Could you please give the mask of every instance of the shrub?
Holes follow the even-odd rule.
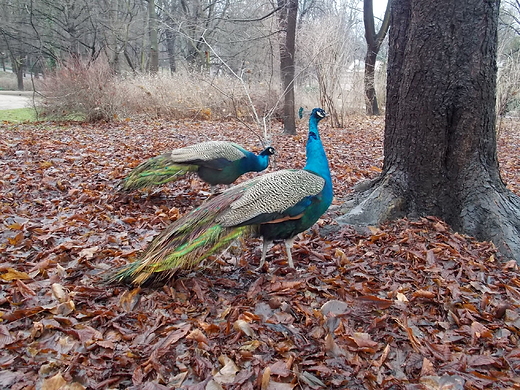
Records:
[[[153,76],[149,75],[140,75],[126,78],[119,81],[119,87],[128,99],[125,104],[128,111],[136,115],[145,115],[157,117],[204,119],[223,119],[229,117],[237,117],[247,121],[253,117],[251,101],[260,116],[267,115],[269,111],[277,102],[276,93],[259,83],[246,86],[234,78],[223,76],[216,78],[203,74],[179,72],[173,75],[161,74]]]
[[[15,74],[11,72],[0,72],[0,90],[17,90],[17,79]]]
[[[81,117],[89,121],[110,120],[117,116],[123,103],[121,96],[117,93],[116,78],[106,61],[99,60],[91,63],[71,58],[66,64],[62,64],[54,71],[47,74],[42,84],[40,107],[42,111],[41,115],[51,118]]]
[[[45,78],[40,105],[44,116],[51,118],[81,117],[89,121],[103,120],[108,121],[119,118],[144,116],[156,118],[165,117],[172,119],[188,118],[197,119],[221,119],[229,117],[237,117],[243,120],[250,120],[254,117],[251,102],[260,116],[277,114],[272,108],[279,105],[277,91],[262,83],[244,83],[232,77],[213,77],[205,74],[185,73],[149,75],[115,75],[106,61],[100,59],[91,63],[73,60],[61,66]]]
[[[512,53],[503,53],[500,57],[497,81],[497,105],[496,103],[497,115],[501,118],[510,115],[517,116],[520,110],[520,52],[514,52]]]

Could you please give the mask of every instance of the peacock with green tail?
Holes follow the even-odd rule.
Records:
[[[196,267],[205,259],[224,250],[233,241],[241,237],[262,236],[264,241],[260,267],[264,264],[269,243],[275,240],[285,240],[289,267],[294,267],[291,251],[294,240],[297,234],[309,228],[325,213],[333,200],[333,190],[328,161],[319,135],[318,124],[326,115],[324,109],[314,108],[310,114],[308,138],[306,148],[307,161],[304,169],[288,169],[266,174],[244,182],[229,189],[206,202],[170,225],[151,242],[139,260],[120,269],[111,277],[112,281],[128,282],[140,285],[155,276],[168,279],[178,270]]]
[[[274,148],[267,146],[258,156],[235,143],[224,141],[209,141],[173,150],[149,159],[137,166],[123,179],[116,186],[117,190],[125,192],[162,185],[179,179],[189,173],[195,173],[204,181],[213,186],[220,184],[231,184],[239,177],[248,172],[261,172],[269,166],[269,159],[275,152]]]

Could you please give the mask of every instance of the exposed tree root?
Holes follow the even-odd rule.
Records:
[[[462,199],[455,199],[453,204],[460,204],[460,207],[449,215],[435,215],[445,221],[455,230],[483,241],[492,241],[496,246],[502,259],[506,260],[513,259],[520,263],[520,198],[511,192],[506,190],[502,191],[491,185],[471,186],[467,194],[461,194]],[[341,206],[340,211],[342,215],[336,219],[339,225],[367,226],[376,226],[388,221],[404,217],[415,219],[420,217],[427,216],[427,212],[417,210],[414,200],[410,195],[404,180],[404,175],[395,172],[370,181],[366,181],[357,185],[356,191],[352,197]]]
[[[387,221],[403,217],[407,214],[404,208],[405,200],[403,196],[404,192],[397,180],[391,180],[392,175],[386,175],[385,177],[364,181],[355,186],[356,191],[350,200],[345,202],[340,209],[343,215],[337,218],[337,222],[341,225],[345,224],[359,226],[370,226],[379,225]]]
[[[520,263],[520,198],[510,191],[500,192],[487,185],[484,189],[477,193],[469,194],[460,213],[458,223],[451,223],[453,228],[481,240],[492,241],[496,246],[502,256],[506,259],[513,259]]]

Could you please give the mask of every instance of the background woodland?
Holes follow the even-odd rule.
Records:
[[[162,0],[158,1],[128,0],[35,1],[1,0],[0,5],[4,11],[0,17],[0,66],[3,71],[0,83],[2,89],[34,89],[38,112],[41,116],[113,120],[138,115],[209,119],[233,117],[255,122],[265,129],[272,119],[282,116],[284,88],[281,79],[281,57],[286,49],[287,15],[281,12],[290,5],[288,1],[258,3],[217,0]],[[344,126],[347,114],[365,111],[364,76],[368,37],[364,23],[371,16],[360,1],[307,0],[296,2],[298,9],[295,29],[294,68],[295,107],[323,106],[330,114],[333,126]],[[518,109],[518,92],[520,88],[520,6],[517,0],[502,1],[500,28],[498,114],[502,117]],[[378,52],[373,82],[380,108],[384,108],[387,45],[383,44]],[[374,4],[374,31],[381,29],[386,2],[379,1]],[[6,77],[12,71],[18,78]]]

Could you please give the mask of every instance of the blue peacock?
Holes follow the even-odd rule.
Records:
[[[265,148],[258,156],[235,143],[224,141],[209,141],[173,150],[149,159],[136,167],[130,173],[116,185],[117,191],[130,191],[162,185],[176,180],[191,172],[195,173],[204,181],[213,186],[219,184],[231,184],[239,177],[248,172],[261,172],[269,166],[269,159],[275,152],[274,148],[270,147]]]
[[[156,276],[163,278],[171,277],[178,269],[188,269],[196,266],[204,259],[223,250],[233,241],[241,237],[254,236],[263,236],[263,248],[260,267],[264,264],[269,243],[275,240],[285,240],[289,267],[294,267],[291,251],[294,240],[297,234],[311,227],[328,208],[333,200],[333,190],[328,161],[318,131],[318,124],[326,115],[322,108],[314,108],[310,114],[308,138],[306,148],[307,161],[304,169],[290,169],[277,171],[254,178],[233,187],[206,202],[170,225],[150,243],[140,259],[124,267],[111,277],[112,281],[121,281],[141,284]]]

